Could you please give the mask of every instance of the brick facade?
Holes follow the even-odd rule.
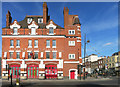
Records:
[[[16,73],[18,72],[21,79],[28,79],[30,73],[30,77],[33,78],[46,79],[47,74],[46,67],[48,65],[52,65],[55,67],[54,71],[56,72],[49,71],[49,73],[51,72],[52,77],[49,78],[50,80],[53,76],[53,79],[57,74],[57,79],[73,79],[77,79],[78,75],[77,65],[82,63],[81,54],[81,25],[79,21],[78,15],[69,15],[69,10],[68,8],[64,8],[64,28],[60,27],[59,25],[55,24],[53,20],[50,20],[50,16],[48,16],[48,11],[47,4],[43,2],[43,16],[33,16],[35,15],[29,16],[27,15],[24,20],[23,20],[19,22],[15,19],[12,24],[11,21],[12,18],[9,10],[6,16],[6,27],[2,29],[2,78],[7,78],[10,73],[15,74],[14,75],[15,79],[18,75]],[[43,23],[38,23],[38,18],[43,19]],[[32,40],[31,47],[27,46],[29,45],[29,40]],[[50,43],[49,47],[46,46],[47,42],[48,39]],[[35,40],[37,40],[38,47],[35,47]],[[28,18],[29,20],[33,19],[32,20],[30,24],[27,23]],[[73,42],[72,42],[72,46],[71,46],[69,41],[73,41],[76,43],[74,45]],[[71,71],[74,72],[74,76],[71,78]],[[56,54],[55,60],[53,57],[54,56],[53,52],[57,53]],[[19,47],[15,45],[18,44],[17,40],[19,40]],[[53,30],[50,34],[50,30],[51,26]],[[31,57],[29,59],[28,57],[30,51],[30,53]],[[53,41],[55,41],[55,46],[53,46]],[[35,53],[39,54],[36,56],[38,56],[36,59]],[[49,52],[49,58],[46,57],[48,56],[47,52]],[[75,57],[70,59],[69,57]],[[32,71],[29,71],[29,67],[30,69]],[[12,55],[12,58],[9,57]],[[12,47],[11,43],[13,43]],[[14,72],[16,69],[16,72],[14,73]],[[16,32],[15,30],[16,27]],[[72,34],[69,33],[74,33]],[[70,54],[75,54],[73,55]],[[16,68],[15,67],[16,64]]]

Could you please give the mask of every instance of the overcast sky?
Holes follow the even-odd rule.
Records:
[[[58,2],[49,2],[47,3],[48,7],[48,13],[50,16],[50,20],[51,18],[54,22],[62,27],[64,27],[64,22],[63,11],[64,7],[68,7],[69,9],[69,14],[74,15],[79,15],[80,22],[82,25],[81,24],[82,40],[82,55],[84,52],[83,53],[84,42],[84,35],[86,32],[87,39],[91,41],[87,45],[87,55],[94,54],[96,54],[100,56],[111,56],[113,53],[118,51],[118,3],[116,2],[69,2],[71,3],[65,2],[64,3]],[[12,2],[3,2],[2,5],[2,27],[5,27],[6,25],[6,14],[8,10],[11,12],[12,20],[13,22],[15,18],[18,21],[20,21],[24,19],[26,15],[43,15],[43,13],[42,2],[16,2],[18,3]],[[0,38],[1,45],[0,46],[0,55],[1,57],[2,45],[2,38]],[[1,35],[2,33],[2,29],[0,29],[1,31]]]

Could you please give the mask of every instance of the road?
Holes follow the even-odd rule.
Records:
[[[56,87],[61,87],[62,85],[62,87],[66,86],[64,87],[69,86],[70,87],[70,86],[74,87],[73,86],[77,87],[81,86],[79,87],[84,87],[82,86],[87,87],[97,87],[95,86],[100,87],[108,87],[106,86],[111,87],[119,87],[118,84],[118,78],[113,78],[111,79],[96,79],[92,80],[94,79],[90,80],[91,79],[87,80],[84,80],[86,81],[82,80],[81,81],[79,80],[39,80],[35,79],[27,80],[21,80],[20,84],[21,86],[22,87],[45,87],[43,86],[51,87],[55,86]],[[10,81],[4,80],[2,82],[2,87],[9,87],[10,85]],[[13,82],[13,85],[15,85],[15,79]]]

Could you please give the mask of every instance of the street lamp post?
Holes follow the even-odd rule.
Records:
[[[83,78],[85,81],[85,62],[86,50],[86,44],[90,42],[88,39],[86,43],[86,35],[85,33],[84,40],[84,78]]]

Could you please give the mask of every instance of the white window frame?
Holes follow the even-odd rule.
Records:
[[[10,42],[10,48],[14,48],[14,40],[12,40],[13,42],[13,46],[11,46],[11,39]]]
[[[18,35],[18,28],[17,27],[13,27],[13,35]],[[14,32],[15,29],[16,32]]]
[[[59,58],[63,57],[62,56],[62,52],[59,52]]]
[[[46,48],[50,48],[50,40],[46,40]],[[49,41],[49,46],[47,46],[47,41]]]
[[[20,39],[19,42],[19,46],[17,46],[17,41],[19,40],[16,40],[16,48],[20,48]]]
[[[75,46],[75,41],[69,41],[68,45],[71,46]],[[74,43],[73,44],[73,42],[74,42]]]
[[[31,35],[36,35],[36,28],[35,27],[31,27]],[[33,31],[34,29],[34,33]]]
[[[27,18],[27,23],[30,24],[32,22],[32,18]]]
[[[71,35],[75,35],[75,34],[75,30],[69,30],[68,29],[68,34]],[[72,33],[73,31],[74,31],[74,33]],[[71,34],[70,32],[71,31]]]
[[[52,48],[56,48],[56,40],[52,40]],[[55,46],[53,46],[53,41],[55,41]]]
[[[43,22],[43,18],[38,18],[38,24],[44,23]],[[42,22],[40,22],[41,19]]]
[[[34,42],[34,48],[38,48],[38,44],[38,40],[36,40],[34,40]],[[36,42],[35,41],[36,41],[37,41],[37,44],[35,47],[35,44]]]
[[[75,59],[75,54],[70,54],[68,56],[69,59]],[[74,57],[72,56],[74,55]],[[71,57],[70,58],[70,56],[71,56]]]
[[[32,40],[28,40],[28,48],[32,48]],[[29,45],[29,41],[31,41],[31,45]]]
[[[41,58],[43,58],[43,52],[41,52]]]

